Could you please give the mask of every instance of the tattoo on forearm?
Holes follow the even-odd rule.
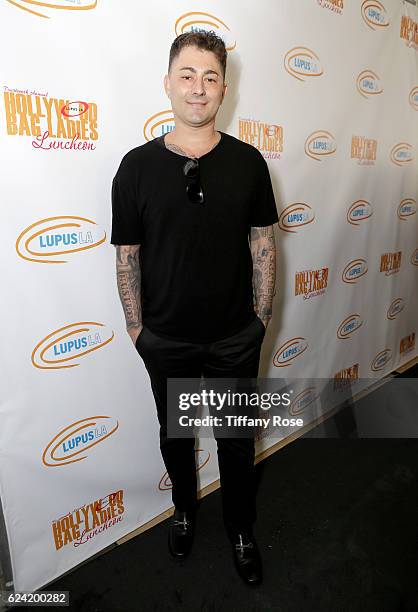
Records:
[[[141,297],[141,279],[139,261],[139,245],[129,245],[125,246],[116,246],[116,261],[117,283],[120,298],[124,311],[127,329],[134,327],[138,327],[142,325]]]
[[[272,305],[275,287],[276,267],[276,254],[274,234],[272,225],[264,227],[252,227],[250,238],[253,263],[253,285],[256,308],[259,316],[264,319],[272,317]]]

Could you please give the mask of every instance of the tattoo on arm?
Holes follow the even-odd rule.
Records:
[[[265,227],[252,227],[250,237],[251,252],[253,261],[253,285],[256,310],[261,319],[269,319],[272,315],[272,304],[275,291],[276,263],[276,252],[273,226],[267,226]]]
[[[116,246],[116,261],[117,283],[120,299],[124,310],[127,329],[142,326],[141,295],[141,279],[139,261],[139,253],[140,245],[133,245],[119,246]]]

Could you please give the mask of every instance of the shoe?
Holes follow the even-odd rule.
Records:
[[[262,581],[262,563],[258,548],[254,538],[248,534],[244,533],[238,533],[232,540],[233,555],[235,566],[240,576],[247,585],[259,585]]]
[[[180,511],[176,509],[172,518],[168,534],[168,542],[169,550],[172,556],[178,558],[185,558],[189,553],[192,546],[194,534],[194,517],[192,513]]]

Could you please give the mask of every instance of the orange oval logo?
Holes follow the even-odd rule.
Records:
[[[289,407],[289,414],[292,416],[297,416],[305,411],[307,407],[313,403],[318,399],[319,395],[318,390],[313,386],[305,389],[296,396],[292,401]]]
[[[390,159],[396,166],[401,166],[414,160],[414,148],[410,143],[402,142],[395,145],[392,149],[390,153]]]
[[[293,204],[292,204],[285,208],[280,215],[278,223],[280,228],[284,231],[291,233],[296,233],[298,229],[313,222],[315,218],[315,214],[311,206],[302,202],[298,202]]]
[[[409,95],[409,102],[412,107],[414,110],[418,110],[418,87],[414,87],[411,91]]]
[[[70,4],[67,0],[56,0],[53,2],[43,2],[40,0],[6,0],[15,6],[39,17],[50,18],[48,14],[48,9],[69,10],[91,10],[97,7],[97,0],[93,2],[90,0],[79,0]],[[34,10],[34,7],[39,7],[39,10]],[[42,10],[42,12],[38,11]]]
[[[87,451],[109,437],[118,429],[119,425],[118,421],[112,417],[106,416],[94,416],[77,421],[61,430],[48,444],[43,452],[42,461],[45,466],[53,467],[66,465],[83,460],[87,457]]]
[[[373,213],[373,210],[371,205],[368,201],[364,200],[357,200],[352,204],[348,210],[347,215],[347,221],[351,224],[356,226],[360,225],[360,222],[365,220],[371,217]]]
[[[215,31],[217,35],[223,39],[227,51],[231,51],[235,49],[236,45],[236,41],[229,27],[220,19],[209,13],[197,11],[191,11],[180,16],[175,23],[175,32],[177,36],[185,32],[202,30],[209,31]]]
[[[325,130],[319,130],[309,135],[305,143],[305,154],[318,161],[322,161],[323,157],[328,157],[336,152],[336,142],[334,136],[329,132]]]
[[[380,94],[384,91],[382,90],[380,79],[376,73],[371,70],[363,70],[358,76],[356,82],[356,86],[358,91],[363,97],[367,98],[374,95]]]
[[[284,61],[284,68],[289,74],[300,81],[304,81],[309,77],[316,77],[321,76],[324,72],[318,55],[310,49],[306,47],[294,47],[285,54]]]
[[[43,219],[32,224],[20,233],[16,241],[16,251],[20,257],[28,261],[44,263],[66,263],[68,259],[62,259],[60,256],[83,251],[99,246],[106,241],[106,232],[93,221],[84,217],[62,215]]]
[[[78,360],[105,346],[114,339],[114,332],[102,323],[88,321],[74,323],[60,328],[49,334],[35,346],[32,352],[31,359],[33,365],[40,369],[58,369],[75,367],[79,365]]]
[[[366,259],[359,258],[351,261],[347,264],[342,273],[342,281],[347,283],[352,284],[356,283],[359,278],[367,273],[368,269]]]
[[[387,312],[387,318],[390,320],[394,320],[397,316],[403,310],[405,306],[405,302],[404,299],[399,297],[399,298],[394,299],[390,305]]]
[[[410,261],[412,265],[418,266],[418,248],[416,249],[415,249],[411,255]]]
[[[390,361],[392,352],[388,347],[377,354],[372,361],[371,366],[371,370],[376,372],[383,370],[387,363]]]
[[[337,330],[337,338],[342,339],[346,339],[350,338],[352,334],[356,331],[362,326],[363,322],[361,319],[359,314],[353,313],[344,319],[339,326]]]
[[[417,208],[416,201],[411,198],[406,198],[401,201],[398,207],[397,212],[398,218],[402,220],[406,220],[417,212]]]
[[[361,6],[361,14],[363,19],[367,26],[374,30],[381,28],[387,27],[389,23],[385,7],[380,1],[376,0],[364,0]]]
[[[303,354],[307,349],[309,345],[306,339],[302,337],[296,337],[289,340],[279,347],[275,354],[273,358],[273,365],[277,367],[285,367],[289,365],[292,365],[295,359]]]
[[[196,472],[200,470],[208,463],[210,458],[210,452],[204,449],[195,449]],[[172,485],[171,480],[167,472],[165,472],[159,482],[158,486],[158,490],[163,491],[172,489]]]
[[[150,141],[157,137],[161,136],[173,130],[175,126],[173,110],[169,110],[165,110],[155,114],[148,119],[145,124],[143,130],[144,137],[146,141]]]
[[[61,114],[65,117],[72,118],[80,116],[85,113],[86,113],[89,107],[89,103],[82,101],[72,101],[64,105],[61,109]]]

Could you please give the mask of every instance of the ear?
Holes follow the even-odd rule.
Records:
[[[166,75],[164,77],[164,88],[166,93],[168,97],[169,99],[170,97],[170,90],[169,81],[169,77],[170,76]]]

